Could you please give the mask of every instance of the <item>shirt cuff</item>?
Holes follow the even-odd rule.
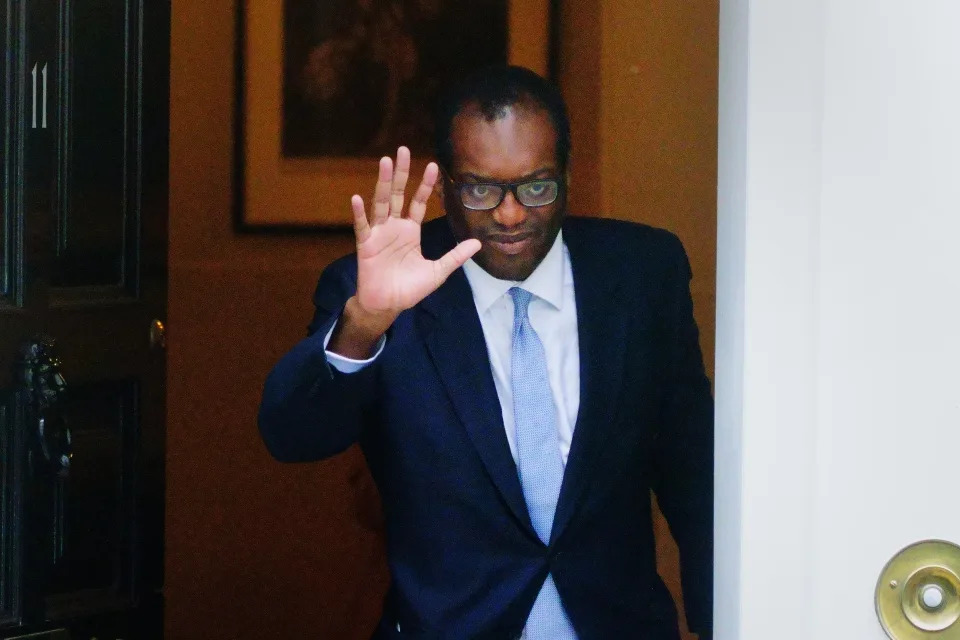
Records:
[[[385,335],[381,336],[377,343],[375,352],[370,358],[362,360],[358,360],[346,357],[333,352],[326,348],[339,321],[339,318],[332,326],[324,338],[324,345],[325,353],[328,363],[340,372],[346,374],[356,373],[375,361],[380,355],[384,348],[386,339]]]

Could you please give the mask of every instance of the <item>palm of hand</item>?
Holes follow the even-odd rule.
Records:
[[[480,249],[480,242],[474,239],[463,241],[436,261],[424,259],[421,249],[421,225],[426,212],[427,201],[433,190],[439,171],[435,163],[428,163],[422,182],[411,200],[405,216],[403,210],[404,196],[410,163],[409,149],[402,147],[398,150],[396,171],[390,158],[381,158],[379,174],[369,219],[362,198],[356,194],[352,199],[357,246],[358,268],[356,300],[363,311],[383,316],[395,315],[413,306],[438,288],[450,274]]]
[[[419,223],[409,219],[390,217],[372,229],[369,236],[357,245],[358,265],[358,282],[357,291],[358,301],[364,309],[377,313],[410,308],[435,290],[443,281],[436,262],[425,259],[421,251],[421,228]]]

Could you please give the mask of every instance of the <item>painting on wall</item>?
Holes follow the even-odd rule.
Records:
[[[352,223],[348,199],[376,177],[376,157],[392,153],[402,144],[412,148],[415,172],[430,160],[433,106],[442,86],[477,67],[510,61],[546,74],[549,55],[551,0],[241,0],[238,16],[238,89],[236,145],[236,220],[238,230],[286,230],[347,227]]]
[[[405,143],[415,152],[429,150],[432,120],[430,111],[440,88],[450,80],[481,66],[507,62],[507,0],[285,0],[283,21],[284,65],[282,150],[286,157],[382,155]]]

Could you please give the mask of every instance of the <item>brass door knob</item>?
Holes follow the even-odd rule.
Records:
[[[938,540],[929,540],[910,545],[894,556],[886,565],[878,581],[875,598],[878,617],[890,640],[928,640],[932,637],[942,640],[960,640],[960,547],[952,543]]]
[[[163,322],[158,319],[154,319],[151,323],[149,333],[149,343],[152,348],[166,349],[166,328]]]

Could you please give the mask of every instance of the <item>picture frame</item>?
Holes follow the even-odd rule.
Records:
[[[289,232],[335,230],[347,230],[353,225],[349,202],[354,192],[369,197],[376,179],[378,155],[362,150],[352,155],[294,156],[284,154],[284,93],[284,0],[238,0],[237,20],[234,190],[235,194],[234,219],[236,230],[242,232]],[[553,65],[554,11],[555,0],[507,0],[506,56],[509,63],[522,65],[549,77]],[[412,176],[420,175],[429,159],[429,153],[419,152],[413,157]]]

